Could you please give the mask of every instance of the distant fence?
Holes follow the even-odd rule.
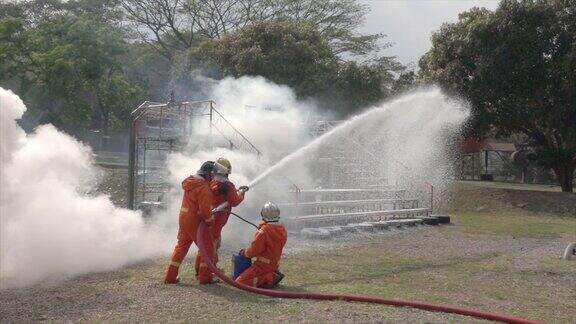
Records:
[[[523,167],[514,164],[508,155],[504,154],[497,154],[494,152],[490,152],[489,159],[490,162],[487,168],[483,157],[484,153],[476,153],[463,155],[460,161],[460,180],[483,180],[486,175],[489,175],[491,179],[495,181],[521,183],[544,184],[552,185],[556,184],[555,176],[551,169],[545,169],[534,164],[530,164]]]
[[[128,152],[129,144],[129,130],[115,130],[109,131],[108,136],[99,131],[87,130],[71,131],[70,134],[85,144],[90,146],[93,151],[122,152]]]

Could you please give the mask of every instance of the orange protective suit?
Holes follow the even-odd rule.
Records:
[[[214,264],[218,264],[218,252],[221,242],[221,233],[229,218],[232,207],[238,206],[244,200],[244,195],[239,193],[232,182],[228,181],[223,181],[211,180],[210,187],[214,197],[213,204],[214,208],[225,202],[229,202],[229,206],[224,210],[215,214],[214,213],[215,218],[214,223],[211,227],[212,238],[214,241],[214,245],[216,250],[213,258]],[[197,254],[195,262],[195,267],[197,274],[201,263],[201,257]]]
[[[212,225],[214,221],[214,217],[211,213],[213,202],[213,196],[209,186],[209,182],[200,176],[191,176],[182,181],[182,186],[184,193],[179,218],[179,227],[176,245],[166,272],[165,283],[173,283],[177,282],[178,270],[192,243],[196,241],[196,233],[201,221],[205,221],[207,224]],[[204,263],[200,263],[200,269],[197,273],[197,278],[201,284],[212,282],[213,275]],[[214,258],[215,249],[210,234],[206,241],[207,250],[211,252],[210,258]]]
[[[212,233],[214,240],[219,242],[221,238],[221,233],[229,218],[232,207],[238,206],[244,200],[244,195],[238,192],[234,184],[229,181],[220,182],[213,179],[210,185],[214,199],[214,208],[225,202],[229,202],[229,206],[224,210],[215,214],[215,222],[212,228]]]
[[[279,264],[284,246],[287,240],[287,231],[284,225],[276,223],[261,223],[251,246],[244,251],[245,256],[252,259],[252,265],[241,274],[236,280],[236,282],[257,287],[266,287],[272,284],[274,279],[274,273],[278,270]]]

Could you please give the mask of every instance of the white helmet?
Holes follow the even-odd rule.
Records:
[[[229,173],[227,167],[217,162],[214,162],[214,174],[216,175],[225,176]]]
[[[277,205],[271,202],[266,202],[263,207],[261,211],[261,215],[263,220],[266,222],[275,222],[279,221],[280,211]]]

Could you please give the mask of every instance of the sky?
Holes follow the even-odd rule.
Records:
[[[362,33],[382,33],[388,36],[382,42],[391,42],[394,46],[382,52],[384,55],[395,56],[403,64],[417,63],[419,59],[431,46],[430,37],[433,31],[437,31],[443,22],[456,22],[459,13],[474,7],[483,7],[493,10],[498,6],[499,0],[360,0],[359,2],[370,6],[371,11],[366,17],[365,24],[358,30]]]

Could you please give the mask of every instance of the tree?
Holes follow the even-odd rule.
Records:
[[[382,100],[391,94],[395,79],[394,75],[405,68],[392,57],[384,57],[363,63],[342,61],[338,57],[325,37],[311,25],[299,24],[289,21],[280,20],[255,23],[217,39],[207,41],[197,48],[192,50],[192,58],[208,69],[215,66],[220,69],[221,74],[213,77],[255,75],[262,76],[276,83],[287,85],[294,89],[297,95],[302,98],[308,97],[315,98],[322,107],[346,115],[358,109]]]
[[[301,96],[309,96],[326,88],[328,77],[337,70],[337,59],[326,40],[315,30],[311,27],[306,25],[298,25],[286,22],[262,22],[247,27],[235,33],[230,33],[218,39],[205,42],[198,48],[194,50],[192,55],[208,65],[214,64],[222,69],[223,75],[231,75],[235,77],[246,75],[255,75],[262,76],[274,82],[292,87]]]
[[[410,90],[414,88],[417,84],[417,74],[413,71],[408,71],[402,70],[402,72],[394,82],[392,86],[392,92],[395,94],[399,94]]]
[[[395,74],[403,70],[403,66],[392,58],[388,57],[383,57],[379,60],[363,63],[353,62],[340,62],[336,73],[330,76],[327,81],[328,85],[328,89],[322,92],[317,95],[322,106],[338,113],[342,116],[345,116],[355,112],[359,109],[367,107],[385,99],[395,93]]]
[[[13,0],[13,2],[0,3],[0,18],[5,17],[15,17],[24,18],[28,24],[36,24],[47,19],[62,15],[72,15],[76,16],[85,15],[92,15],[102,21],[113,22],[121,21],[122,14],[120,4],[120,0],[70,0],[66,1],[60,0]]]
[[[119,61],[125,51],[126,44],[119,33],[99,20],[87,15],[76,16],[64,15],[56,15],[29,27],[22,18],[5,18],[0,21],[0,81],[8,79],[17,80],[20,92],[31,104],[31,113],[37,113],[41,122],[49,122],[66,129],[91,125],[107,132],[111,119],[110,114],[125,118],[125,110],[135,106],[137,101],[141,100],[143,91],[139,85],[126,79]]]
[[[576,0],[545,0],[520,1],[504,0],[495,12],[482,9],[473,9],[461,14],[457,23],[443,25],[432,37],[433,48],[420,60],[421,75],[425,80],[438,82],[448,90],[465,95],[471,101],[475,114],[474,129],[480,136],[495,128],[501,134],[521,133],[528,137],[533,153],[532,158],[543,166],[553,169],[563,191],[572,192],[576,162]]]
[[[359,4],[356,0],[191,0],[123,0],[123,6],[129,20],[140,39],[156,47],[166,58],[173,59],[178,51],[191,49],[199,41],[207,39],[215,39],[254,23],[275,20],[288,20],[298,23],[310,24],[326,38],[335,53],[347,53],[363,55],[378,49],[377,42],[383,35],[363,35],[356,32],[357,27],[361,25],[369,6]]]
[[[0,2],[0,19],[10,17],[19,17],[21,18],[25,16],[25,11],[22,5],[18,3],[12,2]]]

